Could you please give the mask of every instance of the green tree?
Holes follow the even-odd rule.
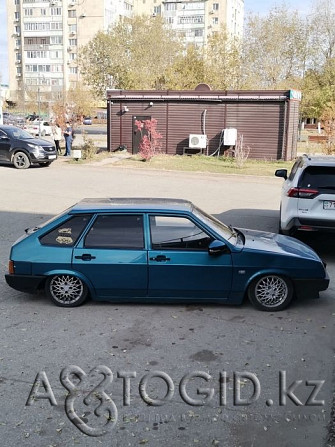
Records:
[[[205,82],[209,84],[212,88],[225,90],[230,89],[237,89],[241,87],[241,43],[236,39],[231,38],[228,34],[224,26],[219,32],[209,37],[206,50],[205,63]]]
[[[271,9],[267,16],[251,15],[247,20],[243,44],[243,62],[244,84],[246,88],[263,88],[267,89],[295,87],[296,80],[303,76],[306,66],[306,60],[308,53],[308,22],[300,18],[297,12],[289,11],[285,5]]]
[[[162,88],[173,89],[193,89],[200,83],[204,83],[204,62],[203,51],[194,45],[188,45],[185,51],[176,56],[173,64],[167,69],[164,75],[164,81],[161,86]]]
[[[123,89],[151,89],[160,88],[166,71],[173,65],[175,58],[179,55],[182,48],[174,33],[164,25],[163,19],[159,17],[143,16],[136,16],[131,19],[123,19],[107,32],[99,32],[81,51],[79,62],[81,73],[86,84],[90,85],[97,96],[104,97],[106,88],[111,87]]]

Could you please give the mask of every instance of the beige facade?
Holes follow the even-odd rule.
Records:
[[[244,4],[244,0],[168,0],[164,1],[156,0],[7,0],[7,16],[9,67],[9,83],[10,97],[13,101],[52,102],[63,97],[64,92],[80,83],[80,74],[76,60],[79,48],[89,42],[99,30],[106,30],[124,16],[129,17],[134,14],[145,14],[164,17],[165,22],[185,38],[185,43],[195,43],[199,45],[205,45],[209,35],[217,31],[225,24],[231,35],[242,37]]]

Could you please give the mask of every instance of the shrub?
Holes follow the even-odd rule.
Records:
[[[79,148],[82,152],[82,158],[87,160],[88,159],[93,159],[97,153],[98,149],[98,148],[95,144],[94,140],[85,136],[83,138],[84,142]]]

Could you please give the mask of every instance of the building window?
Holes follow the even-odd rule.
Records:
[[[165,11],[173,11],[177,9],[177,4],[175,3],[167,3],[164,5]]]
[[[215,11],[218,11],[219,9],[219,3],[213,3],[213,8],[211,8]]]
[[[14,14],[15,20],[19,21],[18,20],[20,19],[20,15],[19,12],[15,12],[15,16]]]
[[[63,42],[63,37],[61,36],[51,36],[50,41],[51,44],[56,45],[61,45]]]
[[[33,16],[33,9],[31,8],[25,8],[24,11],[24,16]]]
[[[62,22],[51,22],[50,25],[50,29],[53,30],[61,30],[63,29],[62,24]]]
[[[181,24],[191,24],[200,23],[204,23],[204,16],[202,15],[196,15],[192,16],[183,16],[179,17],[178,23]]]
[[[214,25],[218,25],[219,21],[218,17],[213,17],[212,20],[212,24]]]
[[[56,51],[50,51],[50,58],[53,59],[58,59],[62,58],[62,51],[58,50]]]
[[[77,54],[75,53],[70,53],[69,56],[69,60],[73,61],[77,58]]]
[[[77,26],[76,24],[72,24],[68,26],[68,28],[69,34],[76,33],[77,31]]]
[[[41,8],[40,11],[40,15],[42,16],[46,16],[47,14],[47,9],[45,8]]]
[[[202,37],[203,35],[203,29],[196,29],[194,32],[194,36],[197,37]]]
[[[55,8],[50,8],[50,12],[52,16],[61,16],[62,14],[62,8],[58,7],[53,7]]]
[[[69,73],[72,74],[77,74],[78,70],[77,71],[77,67],[70,67],[69,69]]]
[[[68,10],[68,18],[75,18],[76,16],[76,10]]]
[[[72,46],[77,46],[77,39],[69,39],[69,45]]]
[[[27,58],[44,58],[48,57],[48,52],[44,51],[27,51],[26,54]]]
[[[165,23],[169,24],[173,24],[174,22],[174,17],[166,17],[165,19]]]

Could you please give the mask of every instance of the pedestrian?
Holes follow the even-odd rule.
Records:
[[[56,149],[58,154],[61,154],[60,143],[61,138],[62,140],[62,131],[60,126],[57,122],[56,124],[52,126],[52,130],[53,138],[55,143]]]
[[[65,152],[64,156],[71,156],[71,152],[73,137],[73,130],[71,124],[68,122],[66,122],[66,128],[64,132],[65,144]]]

